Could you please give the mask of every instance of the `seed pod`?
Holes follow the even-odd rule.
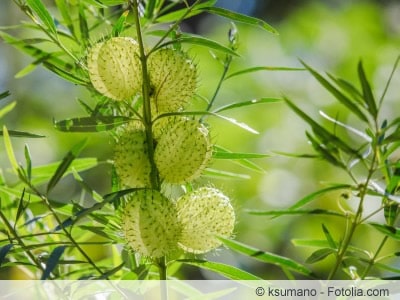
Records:
[[[181,233],[181,227],[177,220],[177,213],[175,204],[156,190],[144,189],[132,193],[122,213],[122,227],[126,241],[133,249],[142,255],[154,258],[161,257],[176,250],[177,248],[177,242]]]
[[[148,150],[145,132],[136,128],[128,127],[121,132],[115,145],[114,150],[114,163],[116,171],[120,179],[121,183],[125,186],[133,188],[138,187],[146,187],[150,186],[150,179],[151,167],[148,155]]]
[[[197,82],[197,73],[196,66],[186,53],[172,49],[163,49],[150,54],[148,61],[148,68],[150,80],[152,88],[152,93],[151,100],[155,109],[157,114],[177,111],[184,107],[185,105],[195,93]]]
[[[90,79],[95,89],[102,94],[115,100],[128,100],[141,91],[142,83],[141,65],[138,53],[138,44],[134,39],[127,37],[115,37],[103,42],[99,43],[90,49],[88,54],[87,61]]]
[[[195,253],[203,253],[218,247],[223,243],[216,237],[221,236],[227,238],[231,236],[234,228],[235,218],[234,210],[230,203],[230,199],[217,189],[208,187],[202,187],[196,191],[186,194],[178,199],[176,204],[178,213],[178,219],[182,226],[182,233],[180,238],[178,244],[184,251]]]
[[[195,120],[184,120],[176,123],[159,138],[158,143],[155,150],[154,159],[161,178],[166,182],[176,184],[180,184],[189,182],[199,177],[209,161],[212,154],[212,149],[207,128]]]

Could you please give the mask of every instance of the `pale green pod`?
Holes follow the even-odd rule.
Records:
[[[202,124],[195,120],[181,120],[172,126],[160,136],[155,150],[154,159],[161,178],[163,180],[168,183],[177,184],[187,183],[199,177],[211,158],[212,154],[212,149],[207,128]]]
[[[130,127],[128,127],[121,131],[117,141],[114,147],[114,164],[116,172],[121,182],[124,186],[132,188],[143,187],[150,187],[150,181],[151,167],[148,155],[148,150],[145,132],[142,130]]]
[[[87,62],[90,79],[95,89],[102,94],[115,100],[128,100],[137,94],[141,92],[142,86],[142,71],[140,60],[138,54],[139,48],[138,44],[133,38],[125,37],[114,37],[106,41],[96,44],[90,49],[87,58]]]
[[[197,71],[196,66],[186,53],[173,49],[162,49],[151,54],[148,60],[148,69],[152,91],[151,96],[152,106],[158,114],[177,111],[183,108],[190,99],[194,96],[197,85]]]
[[[209,187],[203,187],[195,191],[187,194],[178,199],[176,204],[178,213],[178,218],[182,228],[182,233],[178,243],[181,248],[187,252],[196,253],[204,253],[216,248],[223,243],[217,237],[219,236],[229,238],[233,232],[235,221],[235,215],[234,210],[230,202],[229,198],[217,189]]]
[[[131,246],[133,250],[144,256],[155,258],[162,257],[177,250],[177,245],[181,232],[181,226],[177,219],[177,213],[175,204],[156,190],[144,189],[132,193],[129,197],[129,201],[123,209],[122,216],[122,229],[126,242]]]

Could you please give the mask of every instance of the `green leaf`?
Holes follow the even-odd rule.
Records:
[[[59,181],[64,175],[65,173],[68,169],[73,161],[80,153],[86,145],[87,140],[85,139],[80,142],[73,147],[67,154],[62,161],[58,167],[56,171],[50,180],[47,186],[47,193],[48,193],[56,186]]]
[[[178,37],[177,38],[170,41],[165,42],[157,47],[157,48],[152,50],[152,51],[156,51],[156,50],[167,46],[181,43],[185,43],[202,46],[219,51],[220,51],[229,55],[238,57],[241,56],[231,49],[227,47],[226,47],[219,43],[210,39],[204,37],[186,34],[185,35]]]
[[[52,272],[58,264],[60,259],[64,252],[66,248],[66,246],[59,246],[54,249],[50,255],[46,263],[46,267],[41,277],[41,280],[45,280],[48,279]]]
[[[269,154],[251,153],[242,153],[226,151],[226,150],[218,146],[214,146],[213,158],[220,159],[242,159],[257,158],[261,158],[270,157],[270,155]]]
[[[1,267],[7,255],[12,248],[13,248],[14,244],[8,244],[0,248],[0,267]]]
[[[0,110],[0,118],[1,118],[8,113],[13,110],[16,105],[16,102],[14,101],[8,104],[4,107],[1,109]]]
[[[271,253],[260,250],[246,245],[230,239],[220,238],[220,239],[226,246],[235,251],[263,262],[273,264],[282,268],[282,269],[286,269],[291,270],[304,275],[313,277],[315,276],[312,271],[307,268],[301,264],[295,261],[288,258]]]
[[[203,260],[191,259],[181,259],[176,261],[191,265],[215,272],[229,279],[234,280],[261,280],[261,278],[242,270],[229,265],[224,264],[220,263]]]
[[[247,180],[251,178],[250,176],[246,174],[242,174],[236,173],[220,170],[209,168],[205,168],[207,169],[203,172],[203,176],[219,179],[232,179]]]
[[[330,233],[327,227],[323,224],[322,223],[322,228],[325,236],[329,245],[332,249],[336,249],[337,248],[337,244]]]
[[[384,215],[387,225],[392,226],[394,225],[397,218],[399,214],[399,203],[397,202],[392,202],[384,206]]]
[[[317,72],[302,61],[301,62],[313,76],[313,77],[317,79],[322,86],[328,91],[341,103],[347,107],[350,111],[356,115],[363,121],[367,123],[368,123],[368,119],[365,114],[361,111],[357,105],[340,91],[335,87],[327,80]]]
[[[252,210],[246,210],[246,212],[252,215],[265,216],[277,216],[275,217],[286,215],[325,215],[343,217],[347,217],[341,213],[335,211],[322,209],[297,210],[288,209],[286,210],[274,210],[270,211]]]
[[[19,165],[16,159],[13,149],[9,134],[7,129],[4,125],[3,127],[3,134],[5,147],[7,155],[11,164],[13,170],[15,174],[19,175]]]
[[[73,118],[60,121],[55,121],[54,126],[59,130],[65,132],[98,132],[111,130],[128,122],[133,119],[127,117],[121,116],[92,116],[90,117]]]
[[[112,36],[114,37],[118,37],[123,32],[125,28],[125,24],[130,11],[129,10],[125,10],[119,18],[116,23],[113,27],[112,32]]]
[[[16,224],[22,215],[26,210],[29,204],[29,201],[25,201],[24,199],[25,193],[25,189],[24,189],[20,198],[19,201],[17,210],[14,222]]]
[[[85,15],[85,9],[84,5],[80,2],[79,3],[79,25],[81,37],[81,41],[82,41],[84,45],[87,45],[90,39],[89,30],[86,16]]]
[[[55,2],[60,13],[63,19],[63,21],[65,25],[69,30],[73,35],[74,33],[74,28],[72,20],[70,13],[71,9],[67,6],[70,4],[65,1],[67,0],[55,0]]]
[[[249,106],[258,104],[267,103],[273,103],[280,102],[283,100],[279,98],[269,97],[271,98],[265,98],[255,99],[247,101],[240,102],[228,104],[224,106],[218,108],[213,111],[213,113],[217,113],[219,112],[228,110],[245,106]]]
[[[327,193],[333,191],[340,190],[353,189],[352,185],[346,184],[335,184],[335,185],[327,187],[312,193],[301,199],[289,208],[291,210],[296,210],[300,208],[314,200],[319,196]]]
[[[14,137],[31,138],[43,138],[46,136],[40,135],[39,135],[31,133],[19,131],[13,130],[8,130],[9,137],[10,136]],[[0,136],[4,135],[4,132],[2,131],[0,131]]]
[[[36,61],[28,65],[18,72],[14,77],[18,79],[22,78],[28,75],[36,69],[38,65],[42,62],[42,59],[38,60],[36,60]]]
[[[324,249],[319,249],[314,252],[306,259],[306,263],[311,264],[321,261],[330,255],[336,253],[336,250],[331,248],[322,248]]]
[[[262,66],[257,66],[259,67],[254,67],[248,68],[232,73],[225,77],[225,80],[234,77],[244,74],[256,72],[261,71],[302,71],[306,70],[304,68],[284,67],[280,67]]]
[[[235,21],[239,22],[258,27],[271,33],[278,35],[278,31],[270,25],[264,21],[260,19],[252,17],[225,9],[217,7],[203,7],[205,8],[200,8],[200,10],[205,11],[209,13],[221,16],[229,19]]]
[[[0,100],[1,100],[11,95],[9,91],[5,91],[5,92],[0,93]]]
[[[396,228],[392,226],[375,223],[367,223],[377,230],[389,237],[396,240],[400,240],[400,229]]]
[[[32,173],[32,165],[31,156],[28,145],[25,145],[24,152],[26,164],[26,170],[27,178],[29,182],[31,181]]]
[[[362,88],[363,94],[363,98],[368,108],[368,110],[373,117],[375,119],[376,119],[378,112],[377,106],[369,83],[367,78],[366,77],[363,66],[361,60],[358,65],[358,74],[359,78]]]
[[[353,84],[346,80],[339,78],[335,77],[331,74],[327,73],[327,74],[331,80],[335,82],[337,86],[341,88],[342,90],[347,92],[354,100],[360,104],[364,105],[363,95],[359,92],[359,91]]]
[[[56,36],[57,34],[57,30],[54,22],[52,17],[44,5],[41,1],[42,0],[26,0],[27,5],[34,11],[46,27]]]

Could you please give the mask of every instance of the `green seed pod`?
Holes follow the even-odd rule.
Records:
[[[151,167],[148,155],[148,150],[145,132],[136,128],[128,127],[120,133],[120,135],[114,147],[114,163],[116,171],[123,185],[131,188],[142,187],[146,187],[150,186],[150,179]]]
[[[122,227],[126,241],[133,249],[142,255],[154,258],[161,257],[176,250],[178,241],[181,233],[181,228],[180,224],[177,220],[177,213],[175,204],[156,190],[145,189],[136,191],[130,195],[129,201],[123,210],[122,217]]]
[[[192,98],[195,92],[197,84],[197,73],[196,66],[186,53],[172,49],[163,49],[150,54],[148,61],[148,68],[152,91],[151,100],[155,109],[157,114],[177,111],[183,108],[188,101]]]
[[[129,100],[138,93],[141,92],[142,84],[141,64],[138,54],[139,47],[137,43],[134,39],[127,37],[115,37],[103,42],[99,43],[90,49],[88,54],[87,61],[90,79],[95,89],[102,94],[115,100]]]
[[[158,143],[155,150],[154,159],[161,178],[167,183],[180,184],[189,182],[199,177],[209,161],[212,154],[212,149],[207,128],[195,120],[184,120],[176,123],[159,138]]]
[[[182,226],[182,233],[178,244],[184,251],[195,253],[203,253],[216,248],[222,244],[216,236],[221,236],[227,238],[231,236],[234,228],[235,218],[234,210],[230,203],[230,199],[217,189],[208,187],[203,187],[195,191],[187,194],[178,199],[176,204],[178,212],[178,218]]]

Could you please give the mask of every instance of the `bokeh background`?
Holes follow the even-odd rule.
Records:
[[[275,27],[279,32],[279,36],[274,36],[256,28],[237,24],[240,36],[239,52],[242,56],[233,62],[232,71],[253,66],[267,66],[300,67],[299,58],[320,71],[328,71],[355,83],[357,79],[356,65],[361,58],[377,96],[381,95],[394,63],[400,52],[400,1],[364,1],[326,0],[322,1],[290,0],[281,1],[265,0],[219,0],[219,6],[261,18]],[[224,180],[206,179],[226,192],[234,201],[238,215],[238,223],[235,232],[237,240],[258,248],[302,261],[315,249],[294,247],[292,238],[323,238],[321,223],[328,224],[334,235],[339,236],[344,227],[334,219],[315,217],[282,217],[274,219],[247,214],[246,209],[278,209],[287,207],[306,195],[325,186],[329,182],[350,182],[346,176],[321,161],[286,157],[275,152],[302,153],[312,153],[304,133],[308,127],[282,102],[251,107],[241,110],[232,110],[227,115],[247,123],[261,133],[256,136],[214,119],[208,119],[214,129],[212,134],[216,143],[233,151],[269,153],[270,157],[254,161],[265,169],[264,173],[253,172],[231,163],[215,161],[213,167],[248,175],[249,179]],[[16,74],[32,61],[0,40],[0,91],[10,90],[11,96],[3,104],[16,99],[17,107],[0,122],[9,128],[45,135],[45,139],[13,139],[14,147],[19,158],[23,159],[23,145],[29,144],[34,164],[39,165],[60,160],[72,146],[86,135],[57,132],[52,126],[53,118],[57,120],[86,115],[76,100],[82,99],[90,103],[89,95],[85,90],[66,82],[41,67],[25,77],[16,78]],[[318,113],[320,109],[345,121],[348,113],[304,71],[268,71],[249,74],[226,80],[217,99],[217,105],[265,97],[276,97],[287,96],[317,120],[321,119]],[[223,68],[215,62],[207,50],[191,46],[190,51],[196,58],[200,71],[200,94],[211,97]],[[211,259],[235,265],[265,278],[284,279],[284,274],[273,266],[268,266],[241,256],[237,256],[226,250],[220,250],[206,255]],[[183,30],[199,33],[225,43],[230,24],[226,19],[210,16],[194,17],[183,25]],[[89,135],[89,144],[81,156],[93,156],[105,161],[112,158],[112,146],[107,132]],[[86,181],[101,194],[109,193],[110,189],[110,169],[108,164],[82,174]],[[384,117],[393,118],[400,114],[400,70],[394,78],[385,100]],[[16,25],[25,18],[11,0],[1,0],[0,5],[0,26]],[[57,190],[61,202],[79,197],[79,186],[75,184],[72,178],[66,178]],[[334,193],[318,200],[313,205],[326,208],[337,208],[337,200],[340,195]],[[374,234],[362,229],[357,236],[357,242],[368,247],[373,247]],[[9,167],[3,145],[0,143],[0,168],[4,170],[6,178],[12,183],[13,178],[6,172]],[[219,278],[209,273],[186,267],[185,273],[192,278]],[[314,266],[321,275],[328,271],[330,260]],[[44,1],[51,9],[52,1]]]

